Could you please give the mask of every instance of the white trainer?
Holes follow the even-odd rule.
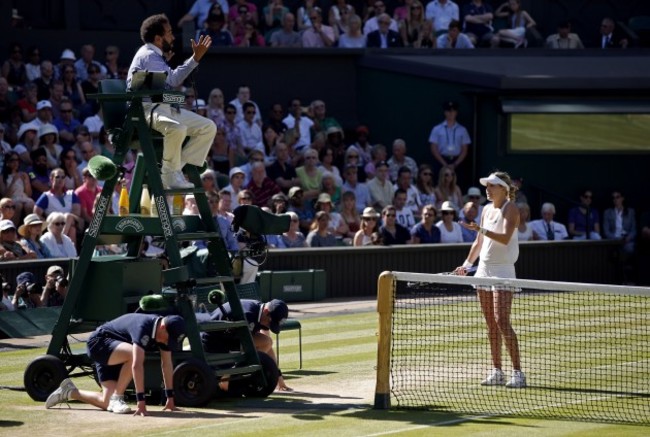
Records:
[[[526,386],[526,377],[524,373],[522,371],[518,370],[513,370],[511,378],[506,384],[507,389],[508,388],[525,388]]]
[[[77,389],[73,382],[68,378],[63,380],[58,388],[48,396],[45,405],[47,409],[51,408],[56,405],[66,402],[70,399],[70,394],[72,391]]]
[[[488,376],[481,383],[481,385],[487,386],[502,385],[506,382],[505,381],[504,374],[501,369],[494,368]]]
[[[118,414],[127,414],[132,412],[131,408],[125,403],[123,395],[113,395],[110,399],[109,404],[106,411],[112,412]]]
[[[194,184],[186,180],[182,172],[181,171],[171,172],[161,172],[161,177],[163,185],[167,189],[185,189],[194,188]]]

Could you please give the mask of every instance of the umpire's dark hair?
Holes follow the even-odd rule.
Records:
[[[145,43],[149,43],[153,42],[156,36],[163,36],[165,32],[164,24],[170,24],[168,17],[164,14],[156,14],[158,15],[153,15],[147,18],[143,21],[141,26],[140,31],[141,40]]]

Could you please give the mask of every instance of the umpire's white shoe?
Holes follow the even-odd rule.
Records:
[[[48,396],[45,405],[47,409],[51,408],[56,405],[66,402],[70,399],[70,394],[72,391],[77,389],[73,382],[68,378],[63,380],[58,388]]]
[[[506,387],[509,388],[525,388],[526,386],[526,379],[525,375],[522,371],[518,370],[513,370],[511,379],[506,383]]]
[[[163,171],[161,174],[161,178],[164,186],[167,189],[185,189],[194,188],[194,184],[186,180],[182,172],[178,171],[172,172]]]
[[[124,400],[124,396],[114,395],[110,398],[109,404],[106,411],[112,412],[118,414],[127,414],[132,412],[131,408],[126,404]]]
[[[503,385],[505,382],[504,374],[501,369],[494,368],[488,376],[480,384],[486,386]]]

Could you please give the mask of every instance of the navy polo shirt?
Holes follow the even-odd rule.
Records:
[[[97,335],[132,344],[136,344],[147,351],[155,351],[159,349],[165,350],[169,350],[167,345],[155,342],[155,331],[156,321],[163,317],[153,314],[129,313],[121,316],[100,326],[97,330]]]

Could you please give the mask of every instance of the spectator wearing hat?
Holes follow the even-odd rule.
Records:
[[[388,175],[388,164],[384,161],[380,161],[375,166],[375,177],[367,183],[371,199],[371,205],[377,209],[382,209],[391,204],[394,196],[394,189],[392,184],[390,183]]]
[[[553,49],[584,49],[584,46],[578,34],[571,32],[571,23],[565,20],[559,23],[557,29],[557,33],[548,36],[546,40],[546,48]]]
[[[39,136],[39,146],[45,150],[48,163],[48,168],[51,169],[56,168],[59,164],[59,157],[63,150],[63,147],[58,142],[58,129],[52,124],[47,123],[40,126],[38,134]]]
[[[208,168],[200,175],[202,186],[206,193],[211,192],[218,192],[219,188],[217,183],[216,176],[217,172],[213,170]]]
[[[79,390],[69,378],[64,379],[59,387],[46,400],[46,409],[74,399],[117,414],[130,414],[133,410],[124,402],[124,393],[132,380],[136,393],[137,406],[135,415],[147,416],[145,392],[145,352],[155,352],[160,354],[161,367],[165,391],[166,402],[163,410],[177,411],[174,401],[172,353],[181,349],[186,333],[186,324],[183,318],[177,315],[160,316],[156,314],[130,313],[121,316],[100,326],[90,336],[87,342],[87,354],[94,362],[102,392]]]
[[[440,241],[442,243],[463,243],[463,238],[461,226],[457,222],[457,218],[456,205],[449,201],[445,201],[442,203],[441,210],[442,220],[435,225],[439,228],[441,234]]]
[[[429,137],[431,152],[434,158],[435,171],[438,172],[444,167],[449,166],[456,171],[466,158],[471,140],[466,128],[457,122],[458,108],[458,104],[453,101],[446,101],[443,105],[445,120],[441,123],[433,127]]]
[[[41,148],[39,148],[30,152],[30,158],[32,165],[27,173],[30,181],[32,192],[32,199],[35,200],[39,199],[41,195],[49,190],[50,172],[47,166],[47,156],[45,150]]]
[[[329,217],[329,221],[328,230],[337,238],[343,238],[347,237],[349,230],[348,226],[339,213],[334,210],[332,199],[328,193],[321,193],[316,202],[316,211],[323,211],[327,213]]]
[[[29,176],[24,172],[20,171],[20,156],[14,151],[6,153],[1,177],[0,178],[0,191],[9,197],[0,200],[0,206],[6,210],[0,210],[0,215],[3,219],[10,208],[14,215],[11,218],[15,224],[19,224],[22,216],[27,213],[33,211],[34,202],[31,198],[32,191]]]
[[[64,49],[61,54],[57,68],[55,72],[55,78],[63,80],[63,72],[65,67],[69,66],[74,68],[74,62],[76,61],[76,57],[74,53],[71,49]]]
[[[72,101],[65,100],[60,103],[60,117],[55,118],[54,124],[58,130],[61,145],[68,149],[75,144],[76,139],[74,134],[75,130],[81,123],[74,116]]]
[[[358,168],[354,163],[349,163],[345,168],[343,173],[344,181],[341,191],[345,194],[345,192],[353,192],[355,196],[355,207],[358,213],[361,213],[366,207],[371,206],[371,196],[367,184],[358,181]],[[356,148],[353,148],[357,154]]]
[[[334,234],[330,231],[329,227],[330,217],[328,213],[324,211],[318,211],[315,215],[314,221],[311,225],[310,230],[306,238],[307,245],[310,247],[330,247],[337,246],[337,240]]]
[[[37,149],[39,144],[38,131],[39,128],[34,121],[27,123],[22,123],[19,128],[16,134],[17,139],[17,143],[14,147],[14,151],[20,155],[21,162],[24,166],[28,166],[32,164],[33,160],[31,157],[31,153]]]
[[[37,97],[38,91],[37,86],[33,83],[29,82],[25,84],[23,89],[24,97],[16,102],[17,105],[21,110],[22,121],[26,123],[30,122],[36,119],[37,115],[37,104],[38,102]]]
[[[234,167],[229,170],[229,176],[230,184],[225,187],[224,190],[229,191],[231,195],[234,202],[233,207],[239,206],[238,195],[244,187],[244,183],[246,176],[245,172],[239,167]]]
[[[268,176],[281,188],[283,192],[287,193],[291,187],[301,184],[297,176],[296,171],[291,162],[291,158],[289,154],[289,146],[283,141],[281,140],[276,143],[275,150],[276,160],[267,169]]]
[[[353,239],[353,246],[359,247],[362,246],[369,246],[374,244],[373,235],[377,233],[379,228],[378,223],[380,215],[373,207],[368,207],[363,210],[361,217],[361,225],[359,230],[355,235]]]
[[[21,272],[16,278],[17,283],[15,292],[12,299],[13,308],[28,309],[39,308],[43,306],[43,303],[41,299],[42,288],[37,284],[34,275],[30,272]]]
[[[41,243],[40,239],[45,228],[45,224],[37,214],[32,213],[27,215],[18,229],[18,234],[22,237],[19,242],[26,252],[34,252],[37,259],[41,259],[52,258],[48,248],[43,244]]]
[[[411,229],[411,237],[413,244],[427,244],[440,243],[440,230],[435,224],[437,217],[437,212],[435,206],[432,204],[428,204],[423,207],[422,218],[420,222],[414,225]]]
[[[36,117],[33,121],[36,127],[40,127],[46,124],[52,124],[54,120],[53,115],[52,103],[48,100],[41,100],[36,104],[36,108],[37,112]]]
[[[295,213],[299,218],[300,229],[304,235],[308,234],[314,218],[314,211],[311,205],[311,202],[306,202],[304,198],[303,189],[298,186],[290,188],[289,193],[289,211]]]
[[[16,227],[13,221],[6,219],[2,219],[0,222],[0,259],[6,261],[36,259],[37,257],[36,253],[32,251],[29,251],[22,247],[17,241]]]
[[[261,207],[269,206],[269,204],[271,197],[281,191],[277,184],[267,176],[265,167],[263,162],[256,162],[252,164],[251,171],[251,180],[246,188],[251,191],[254,197],[254,205]]]
[[[411,236],[409,230],[397,222],[396,208],[392,205],[389,205],[382,209],[382,219],[383,223],[379,229],[382,239],[382,244],[387,246],[394,245],[411,244]]]
[[[46,222],[48,231],[41,238],[41,243],[46,246],[53,258],[73,258],[77,256],[77,251],[73,242],[68,236],[64,234],[64,228],[66,225],[66,216],[60,212],[53,212],[48,215]]]
[[[45,276],[45,285],[42,292],[41,299],[43,306],[50,307],[55,307],[62,306],[66,296],[67,296],[69,282],[62,267],[57,265],[54,265],[49,267]]]

